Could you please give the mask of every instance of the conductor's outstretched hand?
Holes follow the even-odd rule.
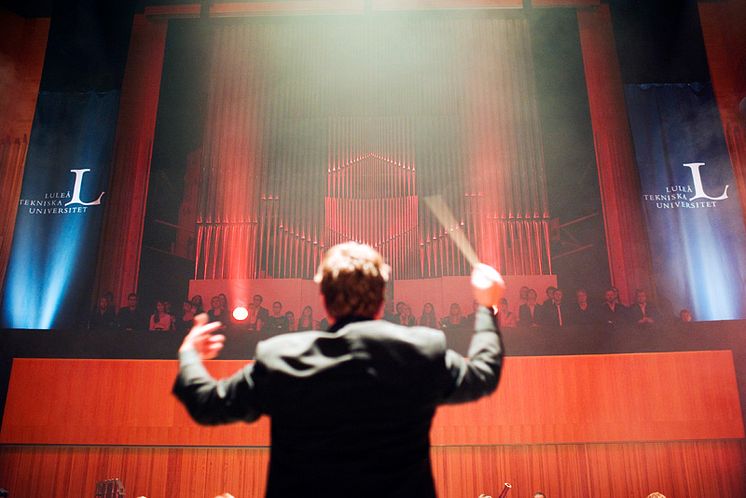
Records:
[[[221,334],[213,334],[224,326],[219,322],[208,323],[208,315],[204,313],[195,316],[193,326],[189,332],[185,337],[181,346],[178,352],[184,352],[190,350],[195,350],[203,360],[215,358],[223,347],[225,340],[225,336]]]
[[[471,284],[475,300],[481,305],[490,308],[496,307],[503,296],[506,288],[504,280],[498,271],[494,267],[480,263],[474,267],[471,276]]]

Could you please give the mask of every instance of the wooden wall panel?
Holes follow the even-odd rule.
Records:
[[[746,215],[746,138],[746,3],[741,0],[731,0],[716,2],[698,2],[700,20],[713,88],[715,94],[733,169],[739,191],[742,210]]]
[[[495,394],[476,403],[439,409],[432,431],[434,445],[604,442],[742,438],[744,433],[732,355],[729,351],[507,358],[501,386]],[[267,421],[223,427],[201,427],[192,422],[170,394],[177,363],[173,361],[15,359],[13,366],[0,442],[26,444],[179,445],[266,446],[269,441]],[[239,361],[211,361],[208,366],[215,376],[227,376],[243,364]]]
[[[0,82],[0,191],[2,195],[0,199],[0,294],[1,294],[7,265],[9,258],[23,176],[27,147],[33,121],[44,61],[50,23],[50,18],[25,19],[0,8]]]
[[[137,13],[133,19],[127,63],[122,86],[112,169],[111,185],[98,263],[98,295],[108,291],[113,292],[118,306],[126,306],[128,294],[137,290],[143,230],[149,180],[153,138],[155,131],[168,24],[164,21],[151,20]]]
[[[443,498],[477,497],[481,492],[497,496],[505,480],[513,485],[510,497],[527,497],[537,490],[541,490],[551,497],[594,497],[619,498],[642,497],[656,489],[671,497],[721,498],[746,496],[745,474],[746,446],[742,441],[699,441],[694,442],[466,447],[441,447],[432,449],[433,469],[439,496]],[[239,498],[263,497],[269,452],[265,449],[227,448],[132,448],[110,447],[0,447],[0,483],[18,497],[92,497],[96,481],[114,477],[122,478],[128,496],[145,496],[152,498],[212,497],[227,490]]]
[[[0,137],[20,138],[30,135],[37,99],[46,49],[50,22],[50,18],[23,18],[0,8],[0,30],[3,34],[0,39]]]

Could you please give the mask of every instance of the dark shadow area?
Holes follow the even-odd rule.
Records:
[[[559,286],[567,290],[566,295],[572,295],[577,288],[584,288],[592,295],[600,295],[610,282],[609,267],[601,209],[602,210],[590,113],[576,13],[576,9],[538,9],[531,12],[530,19],[534,71],[537,93],[537,104],[542,131],[542,141],[550,215],[553,219],[552,232],[552,270],[558,277]]]

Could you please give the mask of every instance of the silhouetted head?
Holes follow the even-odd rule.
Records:
[[[354,242],[348,242],[331,247],[325,254],[314,279],[319,285],[328,315],[335,320],[350,317],[374,318],[381,310],[384,300],[385,285],[389,278],[390,267],[384,263],[383,258],[376,250],[367,245]]]

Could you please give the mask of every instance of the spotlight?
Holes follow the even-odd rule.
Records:
[[[248,311],[245,307],[241,306],[234,308],[232,315],[234,319],[238,321],[242,321],[245,320],[248,316]]]

